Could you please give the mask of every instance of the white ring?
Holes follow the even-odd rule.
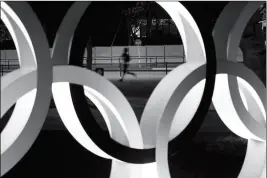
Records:
[[[4,19],[1,18],[10,30],[18,52],[21,68],[2,77],[1,78],[1,94],[3,94],[1,98],[1,117],[16,102],[16,106],[9,121],[1,134],[1,176],[8,172],[12,167],[18,163],[20,159],[24,156],[36,139],[41,129],[46,117],[50,102],[52,77],[52,67],[48,48],[48,44],[43,29],[36,16],[30,7],[26,2],[1,2],[1,11],[4,15]],[[30,86],[34,86],[32,90],[26,90]],[[39,68],[36,72],[33,69]],[[29,104],[26,106],[25,101]],[[16,95],[20,93],[21,95]]]
[[[1,118],[13,104],[17,103],[11,118],[1,134],[1,142],[4,148],[1,152],[1,176],[11,169],[23,156],[27,152],[39,133],[43,124],[49,107],[51,87],[53,92],[55,103],[61,118],[68,130],[79,143],[90,151],[102,157],[113,160],[110,178],[125,177],[137,178],[151,176],[151,171],[156,173],[153,177],[166,178],[170,177],[167,155],[168,149],[168,142],[182,132],[190,122],[198,107],[203,94],[206,74],[206,57],[204,45],[200,32],[194,20],[188,11],[178,2],[159,2],[159,5],[167,11],[177,26],[184,43],[187,62],[171,71],[158,85],[149,99],[141,119],[140,128],[134,112],[126,98],[112,83],[92,71],[72,66],[68,66],[70,49],[74,32],[81,18],[90,2],[76,2],[67,13],[58,31],[51,57],[49,51],[48,43],[42,28],[31,8],[26,3],[18,2],[1,2],[4,21],[10,31],[18,50],[21,68],[1,78],[1,91],[3,95],[1,99]],[[236,64],[225,61],[219,61],[213,100],[214,105],[224,123],[234,132],[248,140],[247,154],[238,178],[258,178],[265,175],[265,159],[266,137],[264,132],[266,128],[261,123],[266,120],[265,88],[250,70]],[[139,149],[156,147],[156,163],[141,165],[136,165],[122,162],[104,152],[94,144],[81,126],[71,99],[69,83],[84,85],[85,95],[95,103],[106,121],[112,138],[121,144]],[[238,46],[235,40],[241,37],[229,33],[237,32],[256,6],[245,2],[239,4],[231,3],[225,8],[215,28],[214,39],[218,60],[233,58],[233,54]],[[222,73],[244,78],[245,82],[236,83],[232,88],[236,88],[240,85],[237,96],[232,96],[229,87],[232,83],[230,78],[226,83],[224,91],[217,87],[224,81]],[[219,104],[223,99],[234,100],[230,97],[239,97],[239,103],[233,102],[226,106]],[[220,25],[228,22],[230,27],[226,29],[217,29]],[[226,111],[231,111],[232,120],[229,119],[229,115],[225,115]],[[18,113],[23,113],[22,119],[18,123]],[[233,16],[232,20],[227,19],[229,14]],[[227,57],[227,44],[229,44],[228,55]],[[193,111],[184,113],[185,109]],[[262,113],[257,115],[254,110]],[[235,14],[244,14],[239,17]],[[226,93],[221,97],[221,92]],[[251,117],[257,117],[254,121]],[[19,123],[16,128],[15,124]]]

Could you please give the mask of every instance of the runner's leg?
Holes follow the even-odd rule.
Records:
[[[123,74],[121,79],[119,80],[122,81],[123,81],[125,75],[127,71],[127,66],[124,62],[123,67]]]
[[[132,72],[127,71],[127,73],[136,77],[136,74]],[[127,68],[128,70],[129,65],[128,63]]]

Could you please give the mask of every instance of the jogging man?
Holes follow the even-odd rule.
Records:
[[[122,55],[123,63],[123,73],[122,78],[118,81],[121,81],[122,82],[124,78],[125,74],[129,74],[135,76],[136,76],[136,74],[128,71],[129,64],[130,60],[129,51],[128,53],[128,48],[124,48],[124,51]]]

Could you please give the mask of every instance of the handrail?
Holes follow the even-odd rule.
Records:
[[[165,71],[166,74],[170,71],[167,66],[173,65],[173,67],[175,67],[183,63],[184,62],[166,62],[164,63],[159,63],[162,64],[163,64],[161,68],[165,68],[163,67],[166,66],[166,69],[158,70],[153,70],[153,66],[151,64],[148,68],[148,66],[144,66],[148,63],[140,63],[136,65],[142,64],[141,65],[146,67],[142,68],[139,68],[138,66],[131,64],[129,68],[129,71],[134,71],[139,72],[143,71],[152,72],[160,72]],[[92,64],[92,69],[94,70],[95,68],[108,67],[104,70],[106,71],[115,72],[120,72],[120,77],[122,74],[122,63],[120,60],[117,66],[112,66],[108,63],[104,64],[101,64],[105,66],[102,66],[98,64]],[[2,62],[4,61],[1,61],[1,77],[2,76],[6,73],[7,73],[19,68],[19,65],[17,64],[10,64],[8,60],[7,61],[6,60],[4,65]],[[81,67],[86,67],[87,65],[85,64]],[[155,68],[158,68],[159,64],[155,66]]]
[[[141,56],[143,57],[135,56],[131,56],[131,63],[138,63],[140,66],[145,64],[146,67],[148,67],[148,65],[152,66],[152,64],[155,64],[156,66],[164,64],[167,62],[170,62],[167,60],[166,62],[166,59],[171,59],[182,58],[182,60],[177,63],[184,62],[185,62],[184,56]],[[108,65],[121,64],[121,57],[119,56],[114,56],[110,57],[106,56],[101,56],[103,57],[93,57],[92,60],[92,65]],[[18,60],[16,59],[1,59],[1,65],[4,63],[9,62],[7,63],[13,62],[17,63],[18,66]],[[86,57],[84,57],[83,60],[85,63],[86,65]],[[143,62],[139,62],[141,61],[145,61],[145,63]],[[163,61],[158,61],[161,60]],[[102,61],[104,62],[101,62]],[[105,62],[106,61],[108,62]]]
[[[148,71],[160,72],[165,71],[166,75],[167,75],[169,71],[181,64],[185,62],[184,60],[179,62],[169,62],[165,60],[163,62],[159,62],[155,55],[154,57],[155,61],[154,63],[151,59],[151,58],[144,60],[142,60],[146,62],[131,63],[129,67],[130,72],[131,71]],[[122,63],[121,58],[118,58],[118,63],[111,64],[110,62],[102,63],[93,63],[92,61],[92,66],[93,70],[96,68],[104,68],[106,67],[105,71],[109,71],[120,72],[120,77],[122,73]],[[7,73],[16,69],[19,68],[19,63],[17,59],[1,59],[1,76],[5,73]],[[141,58],[132,58],[132,60],[136,60]],[[84,67],[88,66],[85,64],[83,64],[83,68]],[[158,68],[156,71],[151,68]],[[106,59],[104,60],[108,61],[110,60]],[[160,68],[166,68],[164,69],[160,70],[162,69]],[[159,57],[163,57],[161,56],[156,56]],[[242,63],[244,62],[240,62],[238,63]],[[138,65],[138,67],[135,66]],[[118,64],[116,65],[113,64]],[[144,67],[139,67],[142,66]]]

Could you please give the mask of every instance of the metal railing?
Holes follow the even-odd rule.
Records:
[[[158,72],[165,72],[166,75],[174,68],[184,63],[186,61],[185,60],[184,56],[171,56],[167,57],[159,56],[147,56],[146,58],[132,57],[130,62],[129,71],[136,72],[151,72],[149,71]],[[120,72],[120,76],[121,76],[123,68],[122,69],[123,62],[120,57],[113,58],[112,63],[111,61],[111,57],[98,57],[92,59],[92,70],[94,70],[97,68],[103,68],[105,72],[106,71],[111,72]],[[2,76],[7,73],[17,69],[19,68],[19,64],[18,59],[0,59],[1,65],[0,71]],[[168,62],[167,60],[171,58],[176,59],[178,58],[183,59],[179,62]],[[83,63],[83,67],[87,67],[87,63]],[[98,63],[102,60],[105,62]],[[239,63],[244,63],[240,61]],[[83,59],[86,61],[86,58]],[[139,62],[142,61],[144,62]]]
[[[129,67],[129,71],[138,72],[143,71],[150,72],[148,71],[159,72],[163,72],[167,73],[173,69],[169,68],[173,68],[185,62],[185,60],[184,56],[148,56],[141,58],[142,57],[131,56],[130,66]],[[92,62],[92,70],[95,70],[97,68],[102,68],[106,71],[113,72],[120,72],[120,76],[122,73],[123,67],[122,69],[123,62],[119,56],[114,58],[114,55],[111,59],[111,57],[93,57]],[[4,74],[12,71],[19,68],[19,64],[17,59],[1,59],[1,76],[5,75]],[[168,62],[166,61],[172,59],[177,60],[177,58],[181,59],[180,62]],[[83,67],[87,67],[86,59],[87,58],[84,58]]]
[[[131,61],[141,61],[139,60],[146,61],[142,63],[144,63],[149,64],[153,62],[153,60],[156,65],[159,60],[163,62],[163,63],[168,62],[168,59],[175,59],[179,58],[183,60],[179,61],[180,62],[185,62],[185,56],[131,56]],[[98,62],[103,61],[109,61],[108,63],[112,65],[116,65],[116,64],[120,63],[121,59],[121,56],[101,56],[97,57],[92,57],[92,64],[101,64]],[[84,57],[84,61],[86,61],[86,57]],[[107,64],[107,62],[104,63]]]
[[[137,56],[131,56],[129,71],[136,72],[144,71],[149,72],[147,71],[159,72],[163,72],[167,73],[173,69],[169,69],[174,68],[181,64],[185,62],[185,56],[145,56],[141,57]],[[92,69],[99,68],[104,68],[105,66],[105,71],[119,71],[121,76],[123,68],[122,69],[123,62],[120,56],[115,57],[115,56],[111,57],[97,57],[97,59],[93,58],[92,61]],[[166,62],[171,59],[172,59],[176,60],[180,58],[181,60],[178,62]],[[86,66],[86,62],[84,62],[85,67]],[[86,61],[86,58],[84,58],[84,61]],[[156,67],[156,70],[152,69]],[[109,62],[104,62],[107,61]],[[106,65],[109,64],[111,65]]]
[[[0,67],[1,71],[1,76],[5,75],[4,74],[17,69],[19,68],[18,60],[16,59],[1,60],[3,59],[0,60],[1,62],[1,69]]]

